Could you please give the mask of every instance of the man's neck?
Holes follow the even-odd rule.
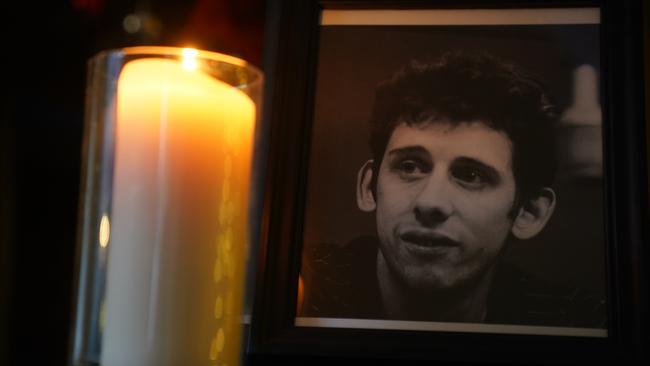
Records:
[[[492,278],[493,269],[488,270],[486,274],[474,283],[460,290],[433,290],[425,292],[411,289],[406,287],[397,279],[389,268],[382,254],[378,250],[377,261],[377,275],[384,311],[388,317],[395,319],[468,322],[479,323],[485,320],[487,309],[487,297]]]

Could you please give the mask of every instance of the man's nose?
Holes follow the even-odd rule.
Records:
[[[453,207],[451,199],[451,188],[450,183],[445,175],[441,172],[433,172],[423,184],[415,199],[414,208],[416,218],[423,226],[434,226],[445,221],[453,212]]]

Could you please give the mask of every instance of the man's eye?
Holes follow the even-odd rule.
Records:
[[[470,167],[457,167],[452,170],[452,176],[462,185],[467,188],[472,189],[480,189],[486,186],[491,183],[491,179],[488,174],[486,174],[479,169],[474,168]]]
[[[426,174],[427,168],[421,163],[417,161],[413,160],[404,160],[398,162],[394,167],[394,169],[402,179],[415,179],[420,177]]]

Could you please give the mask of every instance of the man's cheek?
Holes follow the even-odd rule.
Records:
[[[483,221],[487,221],[492,220],[496,222],[501,221],[507,217],[514,202],[514,192],[512,195],[508,194],[469,194],[463,196],[457,200],[457,205],[458,211],[463,212],[468,216],[472,217],[476,220]]]
[[[409,206],[407,197],[404,197],[407,195],[401,195],[397,192],[391,192],[394,193],[390,196],[385,195],[380,195],[377,206],[377,216],[379,220],[384,221],[393,221],[408,211]]]

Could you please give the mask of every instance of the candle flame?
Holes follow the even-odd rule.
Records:
[[[102,248],[106,248],[108,244],[110,236],[110,223],[109,219],[107,215],[103,215],[100,222],[99,233],[99,241],[100,245]]]
[[[198,54],[198,50],[191,48],[184,48],[182,54],[183,52],[183,60],[182,62],[183,68],[189,71],[193,71],[197,69],[198,65],[197,62],[196,57]]]

